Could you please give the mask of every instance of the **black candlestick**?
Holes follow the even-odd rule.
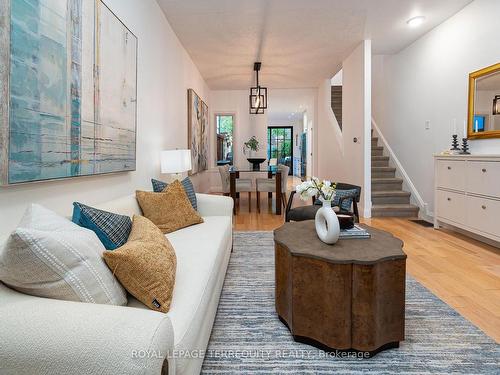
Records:
[[[462,141],[462,149],[460,153],[461,154],[466,155],[470,154],[469,149],[468,143],[468,139],[467,138],[463,138]]]
[[[453,140],[452,141],[452,146],[451,150],[454,151],[460,151],[458,139],[458,137],[455,133],[454,135],[452,135]]]

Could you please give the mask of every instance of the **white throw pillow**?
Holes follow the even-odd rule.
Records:
[[[80,227],[69,220],[37,204],[32,204],[27,210],[17,228],[10,236],[0,252],[0,280],[10,287],[26,294],[63,300],[78,301],[102,304],[127,305],[126,292],[113,275],[101,257],[105,249],[101,242],[93,231]]]

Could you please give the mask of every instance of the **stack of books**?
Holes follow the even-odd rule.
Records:
[[[367,239],[371,237],[370,233],[366,230],[357,225],[354,225],[354,227],[350,229],[341,229],[339,238],[342,239]]]

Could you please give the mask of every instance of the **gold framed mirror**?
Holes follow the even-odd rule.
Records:
[[[471,73],[469,75],[469,96],[468,119],[468,139],[495,138],[500,138],[500,63],[499,63]]]

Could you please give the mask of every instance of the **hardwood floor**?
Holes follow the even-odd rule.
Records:
[[[424,227],[403,218],[371,218],[362,221],[369,225],[392,233],[404,241],[404,250],[407,254],[407,272],[449,305],[495,340],[500,344],[500,249],[490,246],[457,233],[444,229],[436,230],[431,227]],[[248,199],[245,193],[240,200],[240,206],[234,220],[234,231],[271,231],[283,224],[285,215],[274,216],[272,204],[267,202],[267,196],[261,198],[261,213],[257,215],[255,196],[253,193],[252,212],[248,212]],[[305,204],[297,196],[294,200],[294,206]],[[297,183],[297,179],[290,179],[289,184],[290,188]]]

